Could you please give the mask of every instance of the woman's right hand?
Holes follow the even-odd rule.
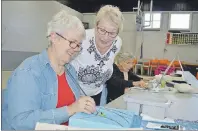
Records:
[[[133,82],[133,85],[137,87],[139,87],[146,88],[146,84],[142,79],[141,81]]]
[[[69,106],[68,107],[68,112],[69,116],[71,116],[76,113],[79,112],[83,112],[89,114],[94,113],[96,111],[96,107],[94,99],[88,96],[83,96],[79,98],[79,99]]]

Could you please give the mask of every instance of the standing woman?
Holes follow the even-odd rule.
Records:
[[[82,45],[82,49],[81,53],[76,59],[72,61],[72,65],[73,65],[77,72],[78,78],[78,80],[82,89],[81,95],[85,95],[90,96],[95,100],[96,105],[102,105],[106,104],[106,99],[107,95],[106,88],[106,81],[111,77],[113,70],[113,65],[114,59],[117,54],[120,50],[121,49],[122,41],[118,34],[122,31],[123,27],[123,16],[119,8],[111,5],[105,5],[98,11],[95,22],[95,26],[94,29],[92,29],[86,30],[86,38],[83,42]]]

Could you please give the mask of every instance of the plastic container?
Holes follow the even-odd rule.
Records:
[[[140,115],[142,113],[152,117],[160,119],[164,119],[166,116],[166,112],[169,107],[170,107],[171,103],[171,101],[167,100],[165,97],[161,96],[158,94],[147,93],[141,92],[142,93],[128,95],[124,97],[124,100],[127,104],[127,110],[135,112],[135,114]]]

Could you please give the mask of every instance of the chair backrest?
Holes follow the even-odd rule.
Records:
[[[149,66],[150,68],[150,62],[151,64],[150,59],[142,59],[143,66]]]
[[[174,61],[173,64],[175,67],[180,67],[179,61]]]
[[[150,61],[150,65],[153,66],[158,66],[159,62],[159,60],[157,59],[151,59]]]
[[[170,60],[164,59],[160,59],[159,61],[159,65],[168,65],[169,61]]]

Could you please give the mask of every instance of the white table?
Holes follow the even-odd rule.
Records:
[[[174,92],[160,92],[159,95],[163,95],[164,96],[168,99],[172,101],[173,103],[170,108],[169,108],[167,112],[167,116],[168,118],[177,119],[194,120],[198,120],[198,95],[192,94],[172,93]],[[123,98],[126,94],[124,94],[115,100],[107,104],[106,107],[122,109],[126,109],[126,102],[124,102]],[[128,93],[127,94],[132,95],[135,93],[143,92],[141,90],[137,90],[133,89]]]

